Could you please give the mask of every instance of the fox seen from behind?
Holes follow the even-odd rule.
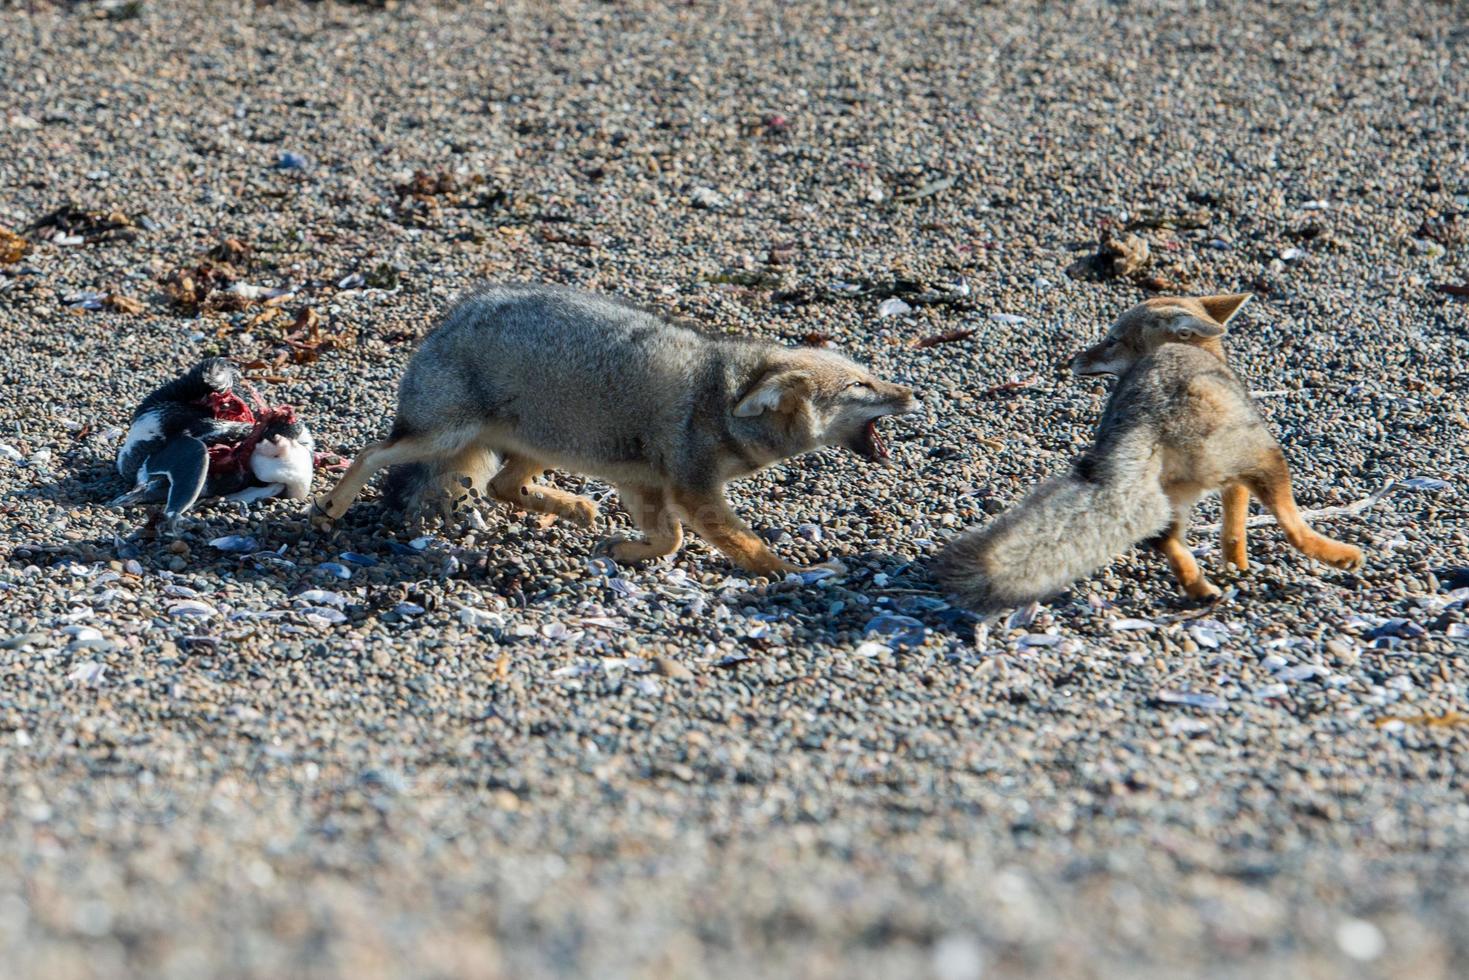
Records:
[[[1296,506],[1285,456],[1253,403],[1248,389],[1228,367],[1220,338],[1249,293],[1196,298],[1156,297],[1128,310],[1113,325],[1103,341],[1076,356],[1071,367],[1079,375],[1114,374],[1120,377],[1097,426],[1093,445],[1065,474],[1048,480],[992,522],[955,540],[938,558],[937,573],[946,586],[977,610],[988,611],[1044,599],[1091,573],[1138,542],[1150,539],[1166,558],[1183,591],[1193,599],[1212,599],[1221,593],[1203,574],[1184,540],[1190,513],[1202,494],[1219,490],[1223,508],[1222,542],[1224,560],[1242,570],[1247,567],[1246,522],[1251,494],[1275,517],[1290,544],[1308,556],[1342,569],[1357,567],[1363,559],[1359,548],[1320,535],[1306,525]]]

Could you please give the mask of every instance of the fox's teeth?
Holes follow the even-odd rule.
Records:
[[[889,458],[889,451],[877,427],[876,420],[872,419],[867,424],[867,432],[873,451],[873,459],[884,459]]]

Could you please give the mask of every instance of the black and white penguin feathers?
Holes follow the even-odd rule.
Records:
[[[117,458],[118,473],[134,482],[132,490],[110,502],[111,507],[164,500],[164,515],[172,524],[202,496],[227,496],[244,502],[282,494],[295,500],[307,497],[314,465],[314,439],[289,406],[269,408],[228,359],[214,357],[197,363],[190,371],[155,390],[139,406]]]

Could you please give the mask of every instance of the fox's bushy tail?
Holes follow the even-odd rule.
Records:
[[[384,507],[411,515],[447,514],[452,506],[467,495],[470,487],[485,494],[490,479],[496,471],[496,460],[491,450],[475,446],[452,458],[389,467],[385,478],[383,497]]]
[[[1152,437],[1125,439],[1102,458],[1095,452],[1066,474],[1049,479],[989,524],[962,534],[938,556],[935,573],[941,583],[975,611],[986,612],[1045,599],[1110,561],[1134,544],[1156,534],[1170,523],[1171,509],[1160,483],[1161,460]]]

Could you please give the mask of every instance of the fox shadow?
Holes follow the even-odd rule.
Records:
[[[219,577],[278,593],[283,601],[311,589],[352,591],[351,618],[403,619],[395,611],[403,602],[432,607],[436,590],[419,585],[454,578],[500,598],[510,608],[551,607],[566,599],[568,565],[582,565],[584,598],[613,601],[629,581],[654,597],[674,566],[662,561],[639,567],[619,567],[607,560],[598,543],[609,534],[632,530],[624,514],[605,521],[592,533],[497,505],[481,506],[481,531],[472,542],[463,538],[463,525],[448,529],[386,508],[380,500],[366,499],[325,532],[309,524],[301,501],[269,500],[246,508],[206,497],[187,514],[176,531],[168,528],[155,505],[143,504],[108,512],[111,531],[90,524],[91,536],[63,539],[36,528],[15,559],[31,563],[135,561],[145,570],[189,577]],[[852,574],[825,579],[796,577],[777,582],[744,575],[711,547],[694,543],[701,572],[725,571],[717,601],[750,614],[752,623],[781,620],[798,622],[808,643],[860,642],[866,635],[890,641],[911,641],[927,632],[970,637],[980,618],[951,604],[928,574],[927,561],[879,550],[830,555],[851,566]],[[81,460],[17,492],[15,496],[75,508],[102,508],[128,488],[108,460]],[[625,613],[636,626],[637,613]]]
[[[455,579],[502,600],[507,609],[562,608],[569,588],[581,598],[616,608],[630,586],[664,605],[675,640],[684,632],[672,603],[659,598],[675,566],[664,560],[640,567],[616,566],[598,546],[607,535],[633,530],[625,514],[610,506],[595,532],[572,527],[497,504],[481,504],[479,532],[470,540],[462,523],[449,528],[390,509],[370,496],[325,532],[309,524],[301,501],[269,500],[245,509],[218,499],[200,500],[175,533],[161,521],[156,504],[109,511],[114,529],[79,538],[49,537],[41,527],[31,530],[14,560],[43,564],[72,561],[136,560],[144,569],[186,576],[227,577],[290,599],[309,589],[352,592],[351,616],[403,620],[395,611],[403,602],[432,608],[442,590],[425,585]],[[971,643],[979,624],[1003,619],[964,610],[932,577],[929,555],[911,556],[875,549],[817,555],[792,543],[776,546],[794,559],[836,558],[850,567],[847,576],[792,576],[777,582],[744,575],[709,545],[694,538],[684,547],[703,578],[723,572],[723,582],[704,593],[744,617],[747,645],[761,647],[760,622],[798,624],[803,642],[837,646],[872,639],[901,649],[938,637]],[[69,508],[103,507],[127,487],[107,460],[82,460],[14,493],[15,497],[49,502]],[[1048,604],[1057,609],[1085,600],[1072,589]],[[639,612],[624,608],[621,613],[638,629]],[[1186,609],[1195,605],[1179,598],[1166,605]]]

